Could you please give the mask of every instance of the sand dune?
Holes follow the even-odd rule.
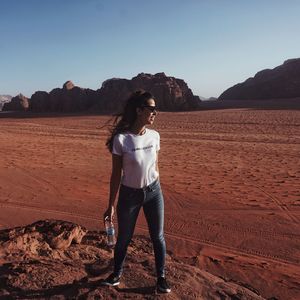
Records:
[[[300,297],[300,199],[299,185],[300,173],[299,163],[300,141],[300,111],[278,110],[228,109],[183,113],[160,113],[154,126],[161,134],[160,166],[161,182],[165,197],[166,209],[165,223],[167,243],[172,256],[211,274],[242,283],[266,298],[295,299]],[[1,118],[0,147],[0,229],[28,224],[41,219],[53,218],[71,221],[82,225],[91,230],[101,230],[101,215],[107,204],[110,163],[110,157],[104,146],[107,132],[101,127],[109,117],[103,116],[54,116],[29,118]],[[147,227],[142,214],[135,231],[139,234],[147,234]]]

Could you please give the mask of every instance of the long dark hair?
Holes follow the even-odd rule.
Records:
[[[154,99],[152,94],[143,90],[139,90],[133,93],[129,97],[126,102],[122,113],[114,115],[114,118],[112,126],[110,130],[110,135],[106,141],[106,145],[109,151],[112,152],[113,142],[115,135],[128,131],[133,125],[136,120],[137,116],[136,109],[143,106],[143,105],[147,105],[147,101],[150,99]]]

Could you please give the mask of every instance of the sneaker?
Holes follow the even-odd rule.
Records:
[[[113,273],[111,274],[105,279],[101,282],[101,285],[110,286],[116,286],[120,284],[120,280],[121,276],[115,276],[115,274]]]
[[[157,280],[157,289],[158,291],[163,293],[167,293],[171,292],[171,289],[168,284],[165,278],[166,277],[159,277]]]

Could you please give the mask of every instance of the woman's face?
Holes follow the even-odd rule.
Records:
[[[138,115],[141,121],[146,125],[152,125],[154,122],[157,112],[154,99],[149,99],[145,105],[139,110]]]

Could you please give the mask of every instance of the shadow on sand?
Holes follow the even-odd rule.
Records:
[[[111,293],[114,289],[119,293],[122,299],[122,294],[129,293],[129,294],[150,295],[154,295],[156,292],[156,287],[154,286],[123,288],[118,287],[112,288],[106,286],[102,286],[101,283],[103,279],[96,279],[95,276],[107,275],[107,273],[111,268],[110,264],[101,268],[93,268],[92,264],[86,265],[87,276],[77,281],[67,284],[58,285],[41,289],[23,289],[18,287],[14,287],[9,281],[10,276],[17,271],[10,262],[0,266],[0,274],[3,274],[0,278],[0,299],[6,300],[13,299],[39,299],[48,298],[56,296],[61,296],[67,299],[85,299],[92,293],[104,295]]]

